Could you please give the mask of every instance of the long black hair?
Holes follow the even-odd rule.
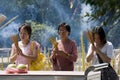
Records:
[[[93,37],[94,39],[94,35],[97,34],[99,35],[101,43],[104,45],[107,41],[106,39],[106,35],[104,30],[103,27],[99,26],[100,27],[94,27],[92,31],[93,35]]]

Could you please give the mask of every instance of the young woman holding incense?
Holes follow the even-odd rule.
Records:
[[[91,44],[90,44],[87,55],[86,58],[87,56],[87,62],[93,61],[91,62],[94,64],[107,63],[109,64],[108,68],[104,69],[101,70],[101,80],[118,80],[118,77],[116,73],[111,66],[110,63],[113,56],[113,46],[111,42],[107,41],[105,33],[103,28],[101,27],[94,27],[92,33],[93,41],[95,41]]]
[[[26,24],[21,25],[19,28],[19,34],[21,41],[17,42],[19,41],[14,42],[14,44],[12,44],[12,48],[10,58],[10,63],[14,63],[18,65],[19,64],[23,64],[28,65],[29,68],[30,62],[31,60],[35,60],[37,58],[38,48],[40,47],[39,42],[38,44],[35,40],[35,43],[32,51],[31,52],[30,46],[32,41],[30,41],[31,33],[32,31],[31,26],[25,23]],[[18,46],[15,45],[15,42],[17,44],[18,42]]]
[[[53,70],[58,71],[73,71],[74,69],[74,63],[77,59],[78,54],[77,51],[77,47],[74,41],[70,39],[69,38],[68,36],[70,35],[71,29],[69,25],[65,23],[61,23],[58,27],[58,34],[59,34],[61,39],[57,41],[58,45],[57,43],[57,48],[53,48],[52,55],[51,53],[50,59],[53,65]]]

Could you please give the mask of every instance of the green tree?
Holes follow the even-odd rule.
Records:
[[[43,46],[45,46],[49,47],[50,45],[49,38],[52,37],[57,37],[57,33],[56,35],[57,32],[54,28],[53,26],[49,26],[45,24],[41,24],[33,21],[26,21],[26,22],[31,24],[32,32],[31,40],[39,41],[38,42]]]
[[[118,41],[119,42],[120,42],[120,38],[119,40],[120,34],[119,36],[120,32],[120,27],[119,29],[120,25],[120,1],[118,0],[83,0],[83,1],[86,5],[90,5],[91,7],[91,9],[92,13],[86,13],[85,17],[86,16],[87,16],[91,17],[89,19],[91,22],[92,20],[99,21],[99,24],[97,25],[100,25],[104,27],[105,25],[106,27],[104,28],[107,28],[107,35],[108,39],[112,41],[114,45],[114,47],[117,47],[115,48],[119,47]]]
[[[87,4],[85,5],[89,4],[91,7],[92,13],[91,14],[89,13],[85,14],[89,16],[90,16],[91,20],[95,20],[95,19],[100,21],[101,23],[101,25],[114,25],[119,24],[120,18],[120,1],[118,0],[82,0]]]

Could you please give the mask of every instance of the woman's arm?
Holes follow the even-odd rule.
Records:
[[[105,54],[99,50],[98,49],[97,54],[99,54],[99,55],[103,61],[104,62],[110,63],[111,59],[112,58],[110,58]]]
[[[37,59],[38,51],[38,49],[35,49],[31,52],[34,54],[30,55],[26,55],[26,54],[21,52],[20,55],[30,59],[33,60]]]
[[[70,61],[75,62],[77,61],[78,55],[77,47],[75,43],[76,42],[72,42],[72,52],[71,53],[73,54],[65,53],[65,54]]]
[[[88,49],[88,52],[86,57],[86,61],[89,62],[91,61],[94,55],[94,51],[92,47],[92,45],[91,43]]]
[[[17,57],[17,52],[16,52],[14,44],[12,46],[10,58],[8,59],[10,59],[10,63],[14,63]]]
[[[52,52],[57,54],[55,55],[60,55],[64,57],[73,62],[75,62],[76,61],[78,56],[77,47],[75,43],[73,41],[71,44],[72,47],[70,51],[72,52],[65,52],[62,50],[55,50]]]
[[[30,45],[30,49],[32,50],[29,50],[33,52],[32,53],[31,55],[26,55],[25,52],[24,54],[20,48],[20,54],[19,52],[20,55],[30,59],[33,60],[37,59],[38,51],[40,51],[39,45],[35,42],[32,42]]]
[[[92,51],[89,55],[88,54],[86,58],[87,62],[90,62],[92,59],[94,55],[94,51]]]
[[[54,64],[56,63],[56,58],[55,60],[56,57],[55,50],[59,50],[56,48],[56,49],[53,47],[50,57],[50,61]]]
[[[111,56],[113,52],[113,46],[109,46],[111,45],[107,46],[107,53],[105,54],[100,50],[99,49],[95,47],[95,50],[96,52],[100,57],[103,61],[104,62],[110,63],[111,62],[111,58],[107,56],[110,54]]]

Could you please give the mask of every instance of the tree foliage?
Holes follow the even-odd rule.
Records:
[[[46,25],[47,24],[41,24],[37,22],[31,21],[33,22],[27,21],[25,22],[29,24],[30,24],[32,29],[32,33],[31,40],[34,40],[38,42],[43,46],[47,46],[47,48],[50,44],[49,39],[51,37],[57,37],[57,35],[58,37],[57,32],[54,28],[54,27]]]
[[[86,16],[88,16],[91,18],[88,20],[92,21],[90,20],[95,20],[99,21],[99,25],[105,27],[103,26],[108,26],[106,27],[110,29],[107,29],[107,36],[110,41],[112,41],[115,47],[119,47],[120,45],[117,43],[120,42],[120,37],[119,39],[120,35],[119,36],[120,32],[120,27],[119,29],[120,25],[120,1],[118,0],[83,0],[83,1],[86,5],[90,5],[91,7],[91,9],[92,13],[86,13],[85,17]]]
[[[91,17],[92,21],[94,19],[95,21],[95,19],[100,21],[102,24],[100,25],[114,25],[119,24],[120,18],[120,1],[118,0],[82,0],[87,4],[85,5],[89,4],[91,7],[92,13],[91,14],[87,13],[87,15]]]

